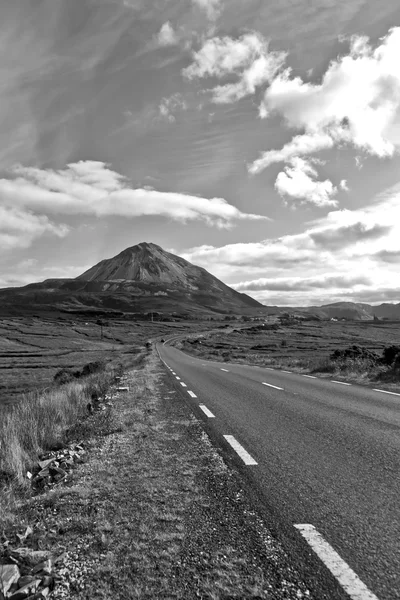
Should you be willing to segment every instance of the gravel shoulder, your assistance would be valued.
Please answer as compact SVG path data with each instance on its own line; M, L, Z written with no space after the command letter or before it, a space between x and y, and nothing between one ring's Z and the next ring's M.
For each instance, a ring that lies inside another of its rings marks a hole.
M304 581L279 544L270 534L241 487L240 477L225 464L178 391L173 386L154 351L148 358L144 368L127 373L128 392L114 402L112 427L90 441L86 462L75 469L72 483L43 496L38 496L23 507L25 522L41 533L41 547L54 551L65 550L63 567L58 570L56 587L51 597L57 599L125 599L130 598L195 599L299 599L312 597Z

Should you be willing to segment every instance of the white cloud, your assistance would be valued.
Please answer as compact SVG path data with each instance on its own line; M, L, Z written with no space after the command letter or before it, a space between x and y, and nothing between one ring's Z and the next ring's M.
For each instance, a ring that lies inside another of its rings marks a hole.
M340 189L347 192L349 189L347 182L344 178L343 180L340 181L339 185Z
M309 154L341 144L348 144L363 152L383 158L392 156L400 146L400 71L398 67L398 58L400 51L400 28L392 28L374 50L368 43L367 38L354 36L351 41L349 54L332 61L319 84L307 83L299 77L293 77L291 70L287 69L275 77L266 91L260 109L260 115L265 118L273 114L281 115L287 126L305 131L303 135L297 136L279 151L267 151L250 168L250 172L258 172L275 162L292 158L298 146L298 156Z
M5 251L20 248L26 248L30 246L34 240L46 234L62 237L67 234L68 228L64 225L56 225L49 220L46 215L36 215L23 209L10 206L0 206L0 249Z
M334 143L332 137L327 134L323 133L305 134L296 136L280 150L270 150L262 153L260 157L249 166L249 172L252 174L257 174L272 164L282 162L289 162L298 157L315 153L321 150L333 147Z
M42 219L47 228L54 227L47 220L47 214L60 215L93 215L98 217L117 216L132 218L148 215L167 217L182 222L190 220L204 220L207 224L223 228L232 226L236 221L246 219L266 219L262 216L244 213L221 198L205 198L173 192L162 192L147 188L130 188L125 178L100 161L82 161L68 165L64 170L54 170L20 166L13 169L11 178L0 179L0 204L8 210L12 207L21 210L29 210L42 214L34 218Z
M221 13L222 7L222 0L192 0L193 4L197 6L206 13L207 16L210 21L215 21Z
M160 31L157 36L157 41L159 46L163 47L176 45L179 42L178 37L169 21L162 25Z
M202 246L190 249L183 253L184 258L207 269L240 291L247 291L258 300L269 304L296 305L308 305L326 303L346 299L359 302L400 300L399 270L400 266L400 184L378 196L373 204L363 209L351 210L333 210L323 217L307 224L301 233L274 238L255 243L230 244L222 247Z
M183 111L187 110L187 105L181 94L177 93L171 96L163 98L159 106L159 113L162 118L172 123L176 120L174 113L178 111Z
M304 203L314 204L319 207L332 206L337 206L337 201L334 197L337 193L337 189L330 180L320 181L316 181L317 172L313 166L308 162L300 158L293 158L289 166L286 166L284 170L278 174L275 184L275 188L281 196L289 196L295 199L299 199Z
M183 72L184 76L190 79L208 77L214 77L218 79L222 79L229 75L234 74L237 78L236 82L217 86L211 89L213 103L231 103L255 92L258 87L271 81L283 63L286 55L280 52L269 52L267 41L259 34L255 32L249 32L236 39L226 37L220 38L216 37L206 40L201 49L193 54L193 62Z

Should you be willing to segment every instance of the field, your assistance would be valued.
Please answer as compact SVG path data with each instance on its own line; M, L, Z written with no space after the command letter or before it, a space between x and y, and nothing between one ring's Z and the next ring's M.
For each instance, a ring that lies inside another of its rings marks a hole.
M54 375L62 368L77 370L90 362L117 360L119 356L135 355L141 351L148 340L177 334L183 336L183 340L176 343L178 347L193 355L216 360L295 368L302 370L318 369L318 365L327 360L333 351L356 345L381 355L384 347L394 344L400 346L400 322L350 322L314 321L284 325L277 322L228 323L203 321L179 322L138 322L121 319L110 320L108 326L100 327L95 320L28 317L20 318L0 319L0 406L14 402L18 395L37 390L41 391L53 384Z
M190 330L194 324L146 322L134 322L121 319L109 321L109 326L100 327L95 320L79 320L26 317L22 318L0 318L0 405L12 403L19 394L40 390L52 385L54 376L62 368L75 370L80 369L89 362L115 360L120 356L139 353L151 338Z
M336 366L339 371L339 363L334 364L330 357L335 350L342 350L355 345L381 356L384 348L391 345L400 345L400 322L349 321L345 322L323 321L296 322L285 325L271 321L267 323L254 323L247 325L221 325L218 331L198 336L192 335L174 345L195 356L228 362L232 362L271 366L285 368L289 367L293 369L306 372L319 371L334 372ZM355 361L347 365L347 370L358 371L358 376L369 367L364 362L357 365ZM379 369L372 369L367 378L379 375Z

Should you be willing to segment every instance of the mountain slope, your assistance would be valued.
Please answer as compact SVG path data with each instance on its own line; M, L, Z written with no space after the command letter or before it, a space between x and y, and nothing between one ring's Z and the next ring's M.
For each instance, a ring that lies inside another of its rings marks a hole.
M89 308L100 310L117 310L125 312L144 312L157 311L165 313L182 313L194 315L200 313L240 313L263 307L256 300L244 294L237 292L200 267L193 265L187 261L166 251L154 244L144 242L125 250L116 256L102 261L75 279L49 280L19 288L0 290L0 306L6 304L18 307L24 306L54 308L61 310L75 310Z

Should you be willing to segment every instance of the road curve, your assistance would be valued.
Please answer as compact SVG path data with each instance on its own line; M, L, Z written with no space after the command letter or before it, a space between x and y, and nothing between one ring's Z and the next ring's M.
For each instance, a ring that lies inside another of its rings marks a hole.
M323 538L365 585L366 591L350 585L343 594L343 581L332 593L331 598L341 598L393 600L400 597L400 397L363 387L276 370L235 364L207 361L189 356L168 345L158 344L160 358L176 373L171 375L195 410L202 415L217 442L226 448L231 436L252 459L245 476L248 485L257 489L262 496L266 508L279 523L275 530L288 538L300 535L297 524L311 524ZM304 557L313 553L304 538ZM247 465L242 456L237 462Z

